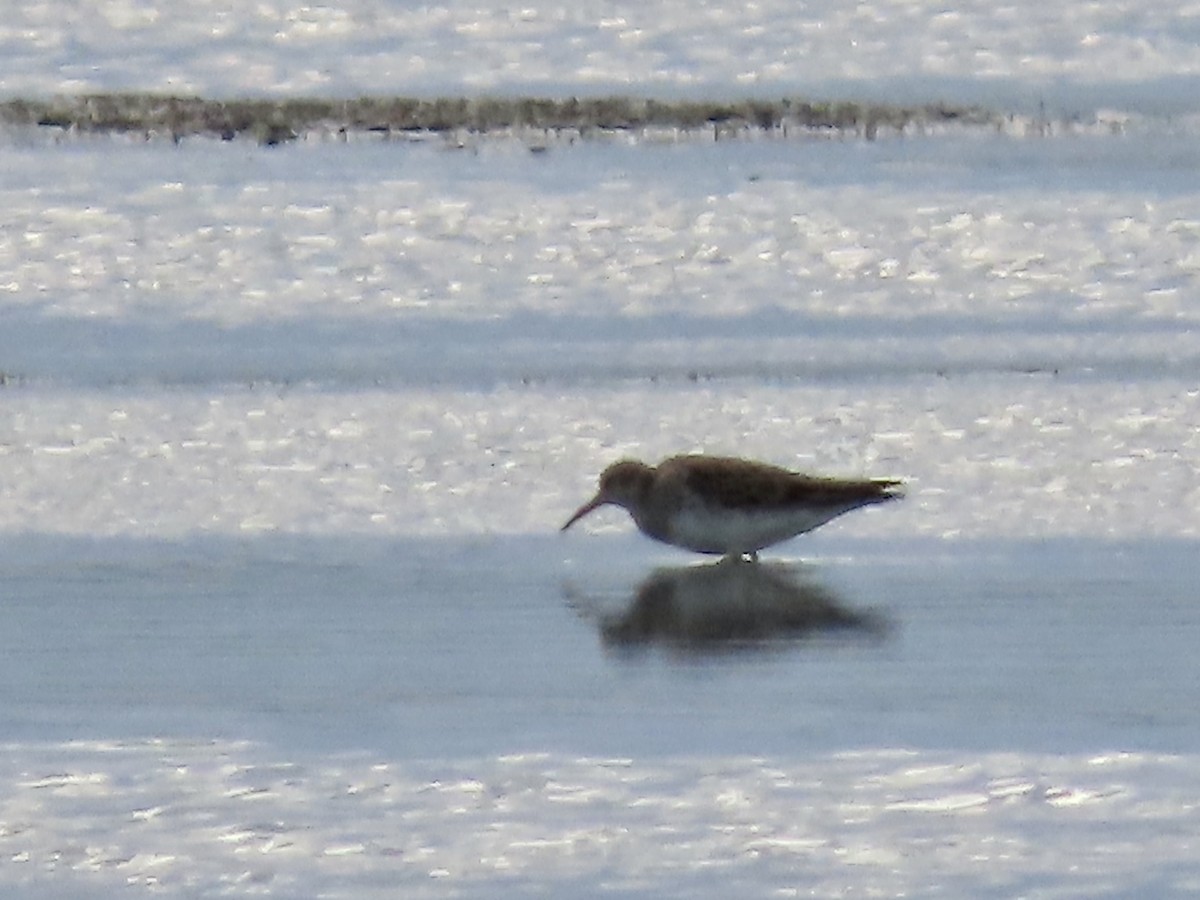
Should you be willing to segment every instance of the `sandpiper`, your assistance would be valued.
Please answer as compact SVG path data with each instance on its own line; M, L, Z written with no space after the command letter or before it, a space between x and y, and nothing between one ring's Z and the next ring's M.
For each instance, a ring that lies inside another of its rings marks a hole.
M655 467L635 460L622 460L607 467L600 477L598 492L563 524L562 532L589 513L607 503L626 508L643 534L662 542L701 553L756 557L759 550L809 531L849 511L900 498L900 481L888 479L846 480L805 475L765 463L735 458L696 455L670 457Z

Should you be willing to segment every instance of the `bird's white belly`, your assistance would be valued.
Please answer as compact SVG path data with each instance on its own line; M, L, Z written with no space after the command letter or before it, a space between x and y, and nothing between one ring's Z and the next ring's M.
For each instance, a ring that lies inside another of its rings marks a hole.
M842 511L826 509L746 510L713 510L700 506L682 508L672 519L669 535L670 543L699 552L712 553L751 553L810 530L828 521Z

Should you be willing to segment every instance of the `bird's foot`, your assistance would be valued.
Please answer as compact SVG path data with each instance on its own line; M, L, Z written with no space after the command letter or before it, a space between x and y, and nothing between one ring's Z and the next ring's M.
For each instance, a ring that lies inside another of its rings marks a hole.
M731 557L741 562L756 563L759 561L758 551L752 551L747 553L740 553L736 554Z

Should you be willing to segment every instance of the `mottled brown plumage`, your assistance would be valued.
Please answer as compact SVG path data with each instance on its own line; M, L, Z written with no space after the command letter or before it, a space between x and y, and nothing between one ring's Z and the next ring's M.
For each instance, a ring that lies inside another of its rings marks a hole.
M602 473L597 495L578 509L561 529L565 530L599 506L613 503L629 511L640 530L652 538L696 552L757 555L758 550L813 529L850 510L899 498L899 481L888 479L848 480L809 476L765 463L726 457L691 455L668 458L655 468L630 459L612 464Z

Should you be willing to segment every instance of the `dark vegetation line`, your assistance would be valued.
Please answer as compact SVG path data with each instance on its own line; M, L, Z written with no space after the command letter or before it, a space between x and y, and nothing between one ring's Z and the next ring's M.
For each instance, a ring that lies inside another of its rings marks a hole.
M313 131L338 134L375 133L403 135L542 131L548 136L566 134L590 137L613 133L668 129L722 138L757 132L835 133L872 139L878 134L945 125L996 125L1002 117L987 109L939 104L901 106L846 102L816 102L799 99L730 101L659 100L622 96L556 99L541 97L448 97L428 99L405 97L363 97L355 99L218 100L137 93L115 93L56 97L48 100L13 99L0 103L0 122L77 133L135 133L178 140L196 135L223 139L250 138L264 144L279 144Z

